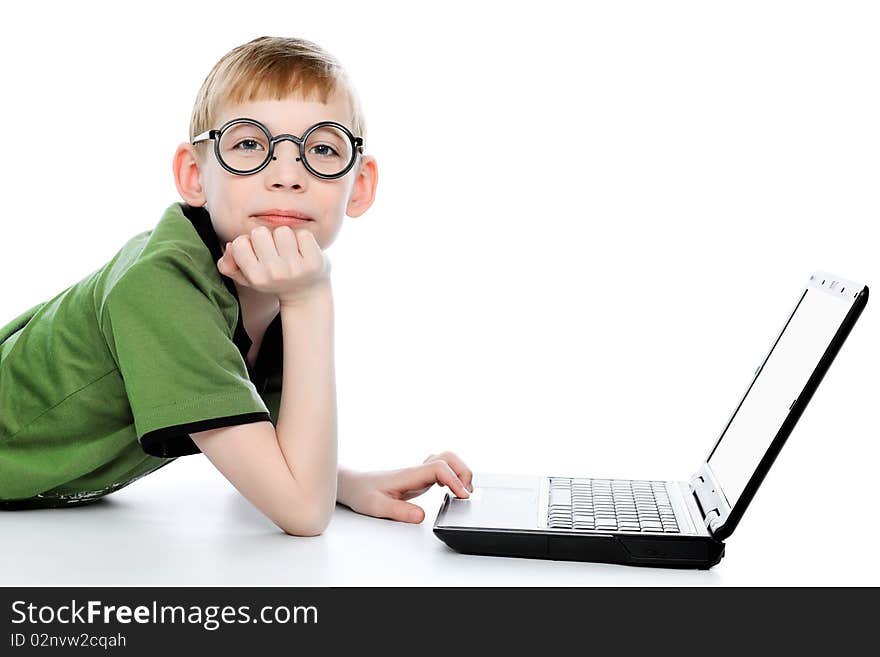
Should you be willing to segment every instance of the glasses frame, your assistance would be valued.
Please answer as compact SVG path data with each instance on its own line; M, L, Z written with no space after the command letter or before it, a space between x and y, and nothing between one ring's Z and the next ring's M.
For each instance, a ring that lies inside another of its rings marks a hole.
M363 153L364 140L361 136L356 136L344 125L334 121L321 121L308 128L301 138L287 133L272 136L267 127L255 119L241 117L232 119L224 124L218 129L213 129L203 132L192 140L191 145L206 140L213 140L215 157L220 165L229 172L238 175L244 176L256 174L267 166L274 158L275 144L285 140L290 140L298 146L300 155L296 160L302 162L309 173L321 179L335 179L340 178L349 172L356 162L358 153ZM220 142L223 134L231 127L241 123L247 123L252 124L259 128L266 136L269 146L268 152L264 162L257 168L250 170L238 170L228 166L220 154ZM319 173L309 165L305 152L305 144L312 132L327 125L340 129L348 138L352 146L352 156L347 166L339 173L331 175Z

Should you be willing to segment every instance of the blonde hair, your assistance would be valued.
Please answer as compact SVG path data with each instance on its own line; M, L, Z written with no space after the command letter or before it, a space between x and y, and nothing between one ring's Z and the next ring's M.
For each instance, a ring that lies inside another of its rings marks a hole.
M220 128L216 124L221 108L226 104L273 99L283 100L296 93L308 100L314 98L326 103L329 97L338 91L348 100L352 115L351 129L355 135L363 137L366 144L366 124L359 98L348 75L337 59L313 42L299 38L273 37L263 36L232 49L216 63L203 82L198 92L190 120L189 142L206 130ZM212 144L207 140L193 146L202 161Z

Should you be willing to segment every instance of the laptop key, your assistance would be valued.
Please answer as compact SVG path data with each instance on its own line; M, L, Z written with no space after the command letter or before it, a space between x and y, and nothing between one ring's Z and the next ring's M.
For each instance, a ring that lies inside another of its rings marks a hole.
M587 529L591 530L596 528L595 523L591 522L575 522L572 524L572 528L577 529Z
M561 505L566 506L571 506L571 498L570 491L556 488L551 488L549 502L551 506Z

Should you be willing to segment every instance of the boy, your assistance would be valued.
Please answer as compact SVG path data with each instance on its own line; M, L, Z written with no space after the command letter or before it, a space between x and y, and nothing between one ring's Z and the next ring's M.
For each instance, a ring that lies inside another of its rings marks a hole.
M429 456L422 465L394 471L359 473L337 466L336 408L333 351L333 305L326 249L336 237L345 214L357 218L373 203L377 181L376 158L363 154L365 126L357 96L340 63L313 43L300 39L260 37L229 52L214 66L200 89L192 115L189 142L178 146L173 159L174 180L184 202L169 205L155 229L135 236L104 266L51 300L30 309L0 329L0 508L17 509L85 504L117 490L185 455L202 452L252 504L289 535L318 535L327 527L337 502L368 515L418 523L424 519L423 509L406 501L440 482L464 498L472 488L470 469L452 452Z

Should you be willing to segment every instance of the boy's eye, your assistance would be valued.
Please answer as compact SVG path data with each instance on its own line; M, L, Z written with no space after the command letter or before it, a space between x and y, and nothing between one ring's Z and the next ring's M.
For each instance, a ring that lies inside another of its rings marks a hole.
M325 144L318 144L310 148L310 153L315 152L316 155L325 156L339 156L339 154L332 146Z
M253 139L246 139L237 143L233 148L237 148L243 144L253 144L262 148L262 144L260 144L257 140ZM245 148L239 150L256 150L253 148Z

